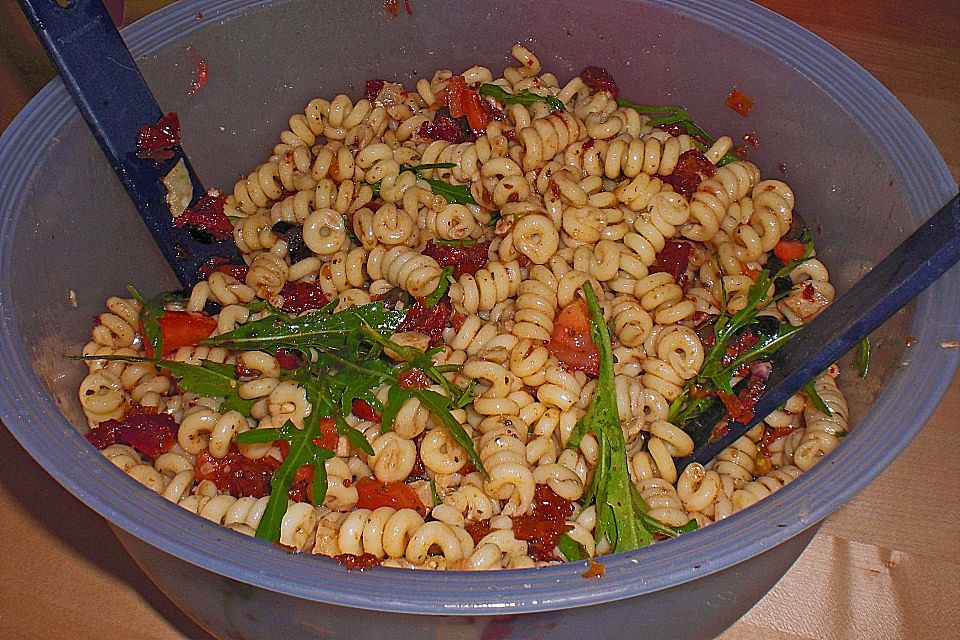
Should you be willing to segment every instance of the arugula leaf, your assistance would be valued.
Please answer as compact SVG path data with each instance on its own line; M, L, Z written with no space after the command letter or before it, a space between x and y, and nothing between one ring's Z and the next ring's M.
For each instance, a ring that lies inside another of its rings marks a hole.
M456 204L464 204L479 205L471 194L469 185L453 185L440 180L421 178L429 184L433 193L442 197L449 203Z
M616 552L633 549L648 545L652 542L652 536L640 514L649 510L633 485L627 470L626 445L618 413L611 341L597 298L590 283L586 282L582 287L590 314L591 334L600 356L599 376L588 412L578 420L566 445L573 450L578 447L584 435L589 432L596 436L600 447L600 456L590 485L583 499L585 507L592 501L596 504L597 518L594 533L598 542L606 536Z
M444 196L447 201L462 204L477 204L469 193L469 187L467 187L467 197L470 201L460 202L455 202L436 189L453 188L455 194L463 200L464 197L461 191L454 188L455 186L439 180L426 179L420 172L435 169L444 169L457 167L456 163L442 162L444 163L431 163L415 165L401 165L400 173L407 172L414 172L418 179L424 180L430 184L433 193ZM372 200L380 197L381 180L373 183L368 183L373 192ZM434 183L437 183L436 188Z
M438 287L430 294L424 298L424 302L428 307L432 307L439 303L448 290L450 284L457 282L453 277L456 266L450 265L442 269L440 281Z
M588 557L582 546L566 533L564 533L558 538L557 548L568 562L584 560Z
M850 366L856 371L858 376L862 379L866 379L869 369L872 352L872 347L868 336L860 341L857 353Z
M162 293L147 301L132 285L127 285L127 289L131 294L141 305L139 319L143 328L144 338L150 346L152 354L162 354L162 332L159 322L159 318L164 315L166 304L183 300L183 296L176 293Z
M183 390L209 397L221 397L225 400L221 406L221 412L236 410L248 418L255 400L241 398L238 392L238 376L234 366L202 359L199 365L163 359L116 355L105 356L81 356L76 359L89 360L105 360L144 363L149 363L159 368L168 370L172 376L178 379L178 386Z
M466 238L459 240L451 240L434 238L433 241L435 244L447 246L470 248L477 244L477 240L473 238Z
M692 137L696 136L706 140L707 145L693 138L693 144L703 153L717 141L691 119L690 115L682 106L662 106L637 104L622 98L617 98L618 106L632 109L642 114L650 116L652 119L647 122L648 126L655 127L675 124L683 126ZM722 166L740 160L739 156L732 151L725 154L715 165Z
M313 439L320 437L320 412L312 412L304 421L304 428L300 429L288 420L280 429L259 429L246 431L235 436L235 441L239 444L250 444L272 442L285 439L290 445L289 453L271 478L271 493L266 507L256 530L256 537L270 541L279 540L282 521L288 507L288 493L293 484L299 468L305 464L310 464L314 470L311 494L313 503L317 506L322 505L327 489L327 478L324 462L334 457L335 453L316 444Z
M823 401L816 389L815 384L815 379L808 382L802 389L816 409L828 416L832 416L834 411Z
M505 104L514 104L529 105L539 102L545 102L552 111L565 110L565 105L560 99L553 96L544 96L534 93L527 89L524 89L517 93L510 93L498 85L486 83L479 87L478 92L480 96L491 97L500 101Z

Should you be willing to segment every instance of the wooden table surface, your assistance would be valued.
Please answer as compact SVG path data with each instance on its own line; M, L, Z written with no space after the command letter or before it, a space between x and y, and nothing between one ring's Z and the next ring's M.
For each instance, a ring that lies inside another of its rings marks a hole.
M866 489L827 520L801 558L771 592L723 636L721 640L810 640L869 638L960 638L960 473L957 425L960 414L960 379L958 375L939 408L910 447ZM155 588L119 546L105 522L61 488L24 451L5 428L0 428L0 449L5 453L0 472L0 639L61 638L110 640L210 638ZM956 177L960 177L960 6L957 0L906 1L880 0L765 0L761 3L809 28L856 60L894 92L930 135ZM4 89L0 120L1 129L52 74L13 2L0 7L0 84ZM134 19L163 4L165 0L130 0L126 20Z

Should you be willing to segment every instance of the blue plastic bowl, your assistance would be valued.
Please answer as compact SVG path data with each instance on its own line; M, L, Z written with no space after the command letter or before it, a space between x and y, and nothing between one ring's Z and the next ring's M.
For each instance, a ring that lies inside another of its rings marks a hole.
M61 358L86 343L90 319L110 296L132 282L149 294L176 284L60 83L55 80L30 103L0 138L0 377L0 417L18 440L57 481L110 522L133 557L172 600L213 634L223 637L391 637L613 638L642 629L643 638L710 638L723 630L761 598L803 550L821 521L880 473L917 433L937 405L956 369L958 354L938 347L956 334L958 273L952 271L885 327L869 384L846 388L859 422L837 450L803 477L744 513L673 541L606 558L603 579L584 580L582 562L536 570L470 574L377 569L353 573L325 558L295 555L204 521L153 494L120 472L84 441L76 392L84 368ZM685 104L708 131L756 132L761 144L750 156L768 176L783 171L798 195L798 210L819 226L818 247L841 291L947 200L957 188L935 147L902 105L864 70L807 30L748 2L530 2L414 3L414 14L391 18L379 0L360 3L219 1L177 3L127 28L123 34L165 110L179 111L185 147L206 184L227 187L270 148L289 117L314 97L344 91L356 95L367 77L410 79L440 68L503 67L513 43L524 42L563 80L591 63L611 70L625 95L644 102ZM196 98L186 97L192 76L188 45L208 61L211 80ZM721 104L734 85L755 99L757 106L746 121ZM905 334L917 338L908 355L901 353ZM74 309L67 299L71 289L79 303Z

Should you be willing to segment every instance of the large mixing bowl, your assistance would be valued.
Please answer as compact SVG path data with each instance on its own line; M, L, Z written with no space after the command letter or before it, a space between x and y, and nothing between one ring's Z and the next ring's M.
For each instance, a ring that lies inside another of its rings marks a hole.
M819 522L869 482L906 446L932 412L956 369L958 353L939 348L959 310L957 273L951 272L884 328L869 383L846 387L858 424L829 457L790 485L747 511L679 539L604 559L605 576L584 580L582 562L533 570L470 574L377 569L354 573L325 558L294 555L205 521L150 492L115 468L82 438L84 421L75 396L84 367L61 358L86 342L90 320L107 298L133 282L147 294L175 287L175 281L59 82L50 83L0 138L0 408L0 418L29 452L67 489L113 524L125 547L167 596L219 637L562 638L703 638L715 636L751 607L789 567L811 538ZM379 0L361 3L223 1L172 5L127 29L125 36L164 109L180 113L184 145L207 185L229 188L238 174L259 161L292 115L313 98L343 91L356 95L366 78L387 77L408 82L439 67L460 70L479 63L500 71L514 42L523 42L540 55L545 67L565 79L590 63L608 67L628 97L644 102L685 104L709 132L757 132L762 144L750 156L768 176L785 175L798 195L798 209L816 227L819 250L841 291L954 193L957 188L931 142L903 107L875 79L830 46L786 20L747 2L524 2L414 3L414 14L390 18ZM192 75L188 46L206 59L212 72L207 86L195 97L186 97ZM747 121L721 104L734 85L753 97L757 105ZM916 337L910 358L925 367L899 367L905 335Z

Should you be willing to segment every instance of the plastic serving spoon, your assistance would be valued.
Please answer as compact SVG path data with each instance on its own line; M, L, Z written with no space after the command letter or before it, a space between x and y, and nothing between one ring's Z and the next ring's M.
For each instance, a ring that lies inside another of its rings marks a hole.
M59 0L17 0L95 137L181 284L188 289L200 280L199 267L211 257L220 256L239 264L242 260L234 242L206 243L198 240L185 228L176 228L166 201L166 189L160 180L182 159L192 182L194 202L206 192L181 147L175 147L173 158L160 164L137 157L137 139L141 126L155 124L163 114L101 0L72 0L62 7Z
M748 431L816 376L851 349L960 260L960 194L958 194L854 285L840 296L818 316L794 335L780 351L782 362L772 373L768 381L767 390L754 408L754 418L746 424L730 422L726 435L712 442L699 443L691 455L676 462L678 472L693 462L705 464Z

